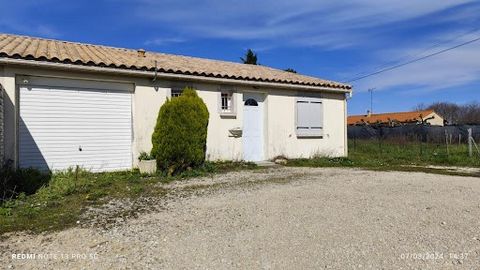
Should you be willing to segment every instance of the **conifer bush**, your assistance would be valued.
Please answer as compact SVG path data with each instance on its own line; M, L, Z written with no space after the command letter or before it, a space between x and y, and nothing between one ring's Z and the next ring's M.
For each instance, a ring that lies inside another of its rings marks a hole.
M153 147L151 153L156 159L158 168L170 175L176 174L191 168L199 166L203 164L205 159L207 131L209 115L208 109L203 101L192 88L185 88L180 96L166 101L160 109L152 139Z

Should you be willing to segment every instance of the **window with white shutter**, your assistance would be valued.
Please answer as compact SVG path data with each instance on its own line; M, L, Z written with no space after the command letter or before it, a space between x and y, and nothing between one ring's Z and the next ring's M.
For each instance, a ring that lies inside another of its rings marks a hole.
M323 104L321 99L315 98L297 98L296 103L296 132L297 136L302 137L319 137L323 136Z

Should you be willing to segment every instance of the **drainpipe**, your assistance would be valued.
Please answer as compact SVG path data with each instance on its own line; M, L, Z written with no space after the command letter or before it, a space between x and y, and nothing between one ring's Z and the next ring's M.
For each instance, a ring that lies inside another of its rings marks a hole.
M344 104L343 108L344 112L344 153L345 157L348 157L348 121L347 104L347 100L351 99L352 97L352 91L348 92L350 93L345 94Z

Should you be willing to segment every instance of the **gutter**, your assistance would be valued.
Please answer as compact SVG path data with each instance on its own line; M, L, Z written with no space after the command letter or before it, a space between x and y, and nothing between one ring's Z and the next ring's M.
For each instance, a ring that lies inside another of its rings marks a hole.
M343 102L344 118L344 156L347 157L348 157L348 123L347 104L347 99L349 98L345 98Z
M344 153L347 158L349 153L348 142L348 110L347 108L348 104L348 100L352 99L353 95L352 91L351 90L348 94L347 92L344 102L344 130L345 128L344 137L345 153Z
M301 90L316 91L352 94L352 89L343 89L327 87L313 86L294 84L252 81L201 76L167 73L156 73L152 71L128 70L107 67L85 66L70 64L47 62L42 62L34 60L17 59L9 58L0 58L0 64L25 66L32 67L37 67L51 69L56 69L83 72L91 72L109 74L125 75L139 77L152 78L160 78L174 80L191 81L209 83L216 83L258 87L268 87L289 90Z

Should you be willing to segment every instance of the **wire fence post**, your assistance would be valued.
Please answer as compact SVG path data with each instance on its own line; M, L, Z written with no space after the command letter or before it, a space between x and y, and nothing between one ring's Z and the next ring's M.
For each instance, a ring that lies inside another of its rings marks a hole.
M448 133L446 129L445 132L445 137L446 147L447 153L447 157L449 157L449 146Z
M473 140L472 135L472 130L470 127L468 130L468 143L469 153L469 157L472 157L473 155L473 151L472 138Z

